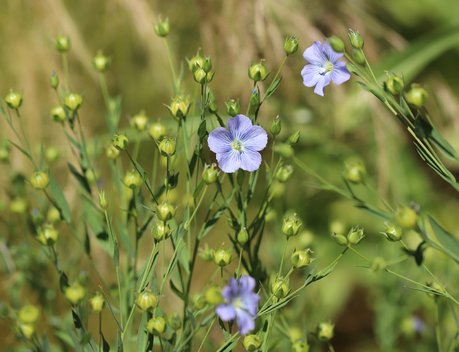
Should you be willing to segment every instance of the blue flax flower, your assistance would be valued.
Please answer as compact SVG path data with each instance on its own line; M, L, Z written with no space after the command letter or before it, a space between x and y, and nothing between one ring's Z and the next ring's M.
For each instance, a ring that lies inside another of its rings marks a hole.
M259 299L260 299L259 295L254 292L255 284L255 280L249 276L243 276L239 279L231 278L229 283L222 291L222 295L225 300L225 303L220 305L216 308L216 314L224 321L236 320L240 333L244 335L252 331L255 327L255 319L257 314Z
M239 169L252 172L256 170L260 167L262 159L259 151L263 150L267 144L267 133L262 127L253 125L250 119L245 115L239 114L229 120L228 125L229 131L222 127L217 128L210 133L208 139L208 143L210 150L216 153L218 164L221 170L226 173L233 173Z
M332 82L337 85L340 85L350 79L350 74L346 67L346 63L343 61L339 61L343 54L341 53L336 53L327 42L323 43L316 41L304 51L303 56L305 60L309 63L302 69L301 74L303 78L303 82L305 86L310 87L316 86L313 92L323 97L324 93L324 87L328 85Z

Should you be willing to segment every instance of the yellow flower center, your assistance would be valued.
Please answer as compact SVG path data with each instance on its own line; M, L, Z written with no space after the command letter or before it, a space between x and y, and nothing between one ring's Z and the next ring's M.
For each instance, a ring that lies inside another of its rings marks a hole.
M243 146L240 141L236 140L234 140L231 145L232 149L238 152L241 152L243 150Z

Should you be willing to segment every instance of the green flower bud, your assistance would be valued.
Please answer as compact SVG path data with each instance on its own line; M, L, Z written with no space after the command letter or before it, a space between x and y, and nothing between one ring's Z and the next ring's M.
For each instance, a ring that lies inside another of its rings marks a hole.
M96 312L101 312L104 307L105 303L105 299L104 298L100 293L96 293L90 300L90 304L93 311Z
M166 221L172 219L175 215L175 209L171 204L167 202L163 202L163 203L158 204L156 208L156 214L159 219L163 221Z
M223 249L219 249L214 252L213 259L215 263L216 264L221 267L224 267L230 264L232 255L230 251Z
M276 180L277 180L284 183L285 182L290 178L293 173L294 169L293 166L288 164L289 165L282 165L278 170L275 175Z
M351 55L355 62L360 65L364 66L366 63L365 55L364 54L362 50L358 49L353 49L351 53Z
M407 92L405 94L406 101L410 104L418 108L419 108L423 107L426 103L428 98L428 94L426 90L419 85L417 84L412 84L410 90Z
M10 91L5 97L5 101L7 104L9 108L17 110L22 104L23 100L22 95L16 91L10 90Z
M60 35L56 37L55 42L55 46L58 51L62 53L69 51L71 44L69 37L61 35Z
M87 169L85 173L86 180L87 180L89 184L93 185L97 181L97 177L98 177L96 173L91 169Z
M127 146L129 141L126 135L122 134L117 134L113 137L112 141L112 145L118 150L126 150Z
M277 278L271 282L271 291L274 296L279 299L281 299L287 296L289 292L289 283L287 279L285 278Z
M266 79L269 74L266 67L263 63L263 60L258 63L250 65L248 72L249 78L253 80L254 82L263 81Z
M69 286L65 288L64 293L64 294L69 301L74 305L78 304L80 302L84 299L86 295L86 291L84 287L79 283L78 282L74 282Z
M243 345L246 351L249 352L254 352L258 350L261 347L262 341L260 337L260 336L253 334L248 334L250 335L246 335L243 340Z
M350 245L355 245L357 244L365 237L363 229L358 227L352 227L347 236L347 240Z
M402 230L394 225L386 223L384 232L380 232L389 240L392 241L400 241L402 237Z
M154 29L156 34L160 37L167 37L170 31L170 27L169 20L167 17L164 21L160 18L158 22L155 26Z
M35 326L32 324L19 324L18 327L19 333L27 339L30 341L35 333Z
M348 36L352 47L359 50L363 48L364 46L364 42L363 38L360 34L360 33L351 29L349 29Z
M57 230L51 225L45 225L39 232L37 236L37 240L44 245L53 245L57 240L59 236L59 234Z
M203 61L202 65L202 69L207 73L209 73L211 71L212 67L212 62L210 57L206 57Z
M215 98L214 94L209 89L208 96L208 108L211 113L214 113L218 111L218 109Z
M328 37L328 42L334 51L338 53L343 53L345 50L345 45L342 39L334 35L329 38Z
M310 265L314 259L310 256L313 252L309 249L305 249L307 250L296 250L292 253L291 258L291 262L294 268L302 268L306 267Z
M45 151L45 156L46 160L50 163L53 163L59 159L60 155L59 149L58 149L55 147L47 147Z
M307 342L303 341L297 341L292 344L292 352L309 352L310 350L310 348Z
M281 144L277 144L274 146L274 150L283 157L287 159L292 158L294 155L294 150L290 144L282 143Z
M289 239L289 237L297 235L302 225L302 221L301 220L295 212L294 214L290 215L284 217L282 226L282 230L283 234L287 236Z
M433 298L437 298L440 296L445 294L445 290L441 285L436 282L427 282L426 285L427 286L429 287L431 292L428 294Z
M210 249L207 244L203 247L199 248L198 254L200 258L204 260L205 261L209 262L214 260L214 251L211 247Z
M322 341L328 341L332 339L334 334L335 326L335 325L329 322L325 323L320 323L318 327L317 328L317 337Z
M281 126L281 121L279 116L276 116L271 126L271 134L272 132L273 136L277 136L281 131L282 125Z
M159 242L160 241L168 237L170 233L170 229L168 225L165 222L161 221L154 221L151 228L151 233L155 241Z
M64 108L61 106L56 106L52 108L50 112L51 118L56 122L61 122L61 123L65 121L67 117L66 118L66 113Z
M151 309L155 308L158 304L158 300L157 296L153 294L150 290L144 290L143 292L139 293L136 299L136 304L139 309L143 311L151 310Z
M152 123L149 129L149 134L152 139L156 141L158 141L167 134L167 130L165 126L161 123L159 122L156 122Z
M57 73L54 71L53 71L50 77L50 85L53 89L57 89L59 85L59 79Z
M217 181L219 173L219 171L216 164L214 163L210 165L207 165L206 163L204 170L202 174L202 177L205 183L208 185L215 183Z
M204 61L203 57L200 56L200 50L198 50L195 56L194 55L191 59L187 60L189 69L192 73L193 72L198 68L202 68L203 66Z
M51 224L53 224L61 220L61 216L59 210L55 207L53 206L48 209L46 217L46 221L50 223Z
M238 232L237 236L237 240L240 245L244 245L248 242L249 238L249 235L247 230L246 227L244 227Z
M260 104L260 92L258 86L254 88L253 88L251 96L249 102L249 108L250 108L249 112L255 112L259 106Z
M191 106L189 99L183 96L177 96L172 99L170 106L168 106L168 108L172 116L177 119L183 119L187 116Z
M205 297L206 301L208 304L213 306L218 305L223 302L223 298L221 293L221 289L218 287L214 287L216 286L209 288L205 293Z
M404 87L404 82L403 78L394 74L389 74L384 86L385 86L386 90L390 92L391 94L396 95L401 93Z
M10 150L11 148L7 141L5 139L2 144L0 148L0 161L4 163L8 163L10 160Z
M140 186L142 182L142 178L136 170L130 170L125 176L123 181L126 186L132 189L134 189Z
M343 176L347 181L356 184L363 183L366 175L366 170L364 165L361 161L355 160L349 160L345 161L344 166Z
M412 208L408 207L404 207L399 209L398 209L395 217L397 223L400 227L404 229L408 229L412 228L417 224L418 216L417 214Z
M74 112L78 110L80 107L83 101L83 99L81 96L81 95L75 93L71 93L67 95L66 95L64 99L64 103L66 107L70 110Z
M270 196L270 197L274 198L278 198L282 197L285 193L285 184L282 183L276 180L272 183L272 184L269 190Z
M193 305L196 310L200 310L202 309L206 306L206 302L205 297L201 294L197 294L193 296Z
M289 36L285 38L284 45L284 51L287 56L294 54L298 49L298 39L294 36Z
M299 141L300 135L300 131L298 131L294 132L289 138L288 141L290 145L294 145L298 143Z
M44 189L48 186L49 182L49 177L47 173L40 171L36 172L34 172L30 179L30 183L35 189L40 190Z
M387 265L386 261L381 257L375 257L372 262L370 269L374 272L378 272L382 271L386 269Z
M131 126L135 128L138 132L142 132L145 131L148 123L148 118L145 113L146 112L142 111L132 117L131 122Z
M10 210L14 213L19 214L24 214L27 209L28 205L25 199L21 197L15 197L11 202L9 206L10 206Z
M99 206L104 210L106 210L108 205L108 203L106 199L106 195L104 191L100 191L98 195L99 199Z
M348 244L348 240L344 235L335 233L332 233L332 237L335 241L337 243L342 246L347 246Z
M155 335L159 336L163 334L166 328L166 322L164 318L162 317L154 317L147 322L147 326L146 327L148 332L154 335Z
M21 323L26 324L33 324L37 322L40 315L40 310L37 306L31 305L25 305L19 310L18 314L18 318Z
M195 70L193 73L193 77L196 82L200 84L202 84L206 83L206 81L207 73L201 68L199 67L195 69Z
M168 324L173 330L177 330L180 329L182 325L182 321L180 317L177 313L172 313L174 314L168 315L167 320L168 320Z
M93 65L96 70L101 73L106 71L109 69L111 61L108 57L104 55L102 51L98 51L96 55L93 59Z
M119 156L120 152L114 145L109 145L106 149L106 154L107 158L114 160Z
M174 155L176 150L176 143L175 139L165 137L160 141L159 145L159 149L162 155L166 157L170 157Z
M226 108L228 115L232 116L233 117L239 114L240 112L240 105L239 100L230 99L229 101L225 102Z

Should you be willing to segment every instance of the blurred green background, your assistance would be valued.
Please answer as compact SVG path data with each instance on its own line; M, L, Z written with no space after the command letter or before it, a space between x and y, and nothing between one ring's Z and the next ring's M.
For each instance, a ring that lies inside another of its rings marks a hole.
M300 129L301 137L297 153L312 169L331 182L340 183L343 161L350 157L359 157L365 162L372 187L395 206L417 202L423 211L432 212L452 233L459 232L459 197L452 189L422 163L402 128L375 98L362 90L352 81L340 87L328 87L324 98L314 95L312 90L304 87L299 73L304 63L300 53L315 40L321 40L333 34L345 37L348 28L356 29L364 36L366 53L372 65L381 76L387 70L402 74L408 82L421 82L430 92L428 107L435 124L452 144L459 150L459 19L459 2L455 0L389 0L381 1L347 0L241 0L149 1L145 0L73 1L47 0L0 0L0 93L4 95L12 88L21 91L25 98L23 112L27 130L33 143L59 147L65 160L65 139L58 125L49 119L49 110L55 103L55 95L48 83L52 71L62 72L60 57L54 49L54 37L60 34L68 35L73 43L70 58L70 81L72 89L86 97L81 119L89 137L105 134L103 100L91 59L99 49L112 58L112 66L107 76L110 93L121 96L123 104L122 125L129 126L129 117L144 109L151 119L169 119L165 106L173 95L164 42L154 34L153 26L160 15L170 18L171 30L169 41L175 66L184 68L183 85L192 97L198 93L187 68L185 57L192 57L200 47L202 53L212 57L216 74L211 86L222 111L226 100L236 97L245 106L250 95L251 83L247 75L247 66L263 57L272 73L276 71L283 56L282 46L285 35L297 35L301 50L285 66L281 88L262 109L259 122L267 128L277 114L282 118L285 136ZM364 264L357 256L349 255L327 279L309 288L303 299L295 301L287 311L290 325L301 327L304 321L311 330L320 320L336 321L336 351L434 351L434 304L426 294L411 290L405 282L358 267ZM353 207L353 203L333 193L320 190L302 171L296 170L295 179L287 185L279 209L293 209L300 214L310 235L304 234L302 239L312 245L319 265L326 265L340 250L330 238L330 224L337 221L347 227L359 224L365 227L367 237L360 248L370 259L378 255L390 259L400 255L399 247L390 245L378 233L384 228L381 220ZM454 294L458 290L457 269L439 253L427 250L426 262ZM2 350L15 345L15 339L6 322L0 320ZM400 268L406 275L422 282L429 278L412 262ZM1 276L0 297L5 299L16 275L10 272ZM32 171L21 155L15 151L12 160L13 168L27 174ZM263 255L275 265L281 255L278 246L266 245ZM420 318L426 325L422 333L412 334L408 331L412 317ZM3 186L0 201L8 202L8 172L1 172L0 177ZM145 142L141 149L141 159L148 162L153 144ZM70 202L79 195L70 181L65 191ZM444 333L451 337L455 329L446 313ZM410 234L406 241L414 249L420 241L416 234ZM273 245L279 235L274 225L268 232ZM1 227L0 238L3 244L10 228ZM55 166L55 173L66 172L66 164ZM3 122L0 131L2 138L9 135ZM194 285L205 282L207 278L204 274Z

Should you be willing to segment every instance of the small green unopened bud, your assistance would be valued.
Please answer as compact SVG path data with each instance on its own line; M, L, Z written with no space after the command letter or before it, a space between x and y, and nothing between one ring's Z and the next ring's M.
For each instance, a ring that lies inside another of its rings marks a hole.
M285 38L284 45L284 51L287 56L294 54L298 49L298 39L294 36L289 36Z
M162 221L154 221L151 228L151 233L155 241L159 242L160 241L166 238L167 238L170 233L170 229L168 225L164 222Z
M174 314L168 315L167 320L168 324L173 330L177 330L181 328L182 324L182 321L180 317L177 313L172 313Z
M378 272L382 271L386 269L387 265L386 261L381 257L375 257L373 261L372 262L370 269L374 272Z
M310 265L314 259L310 256L313 252L309 249L305 249L307 250L296 250L292 253L291 257L291 261L294 268L302 268L306 267Z
M202 174L202 177L205 183L208 185L215 183L217 181L219 173L219 169L218 169L216 164L212 163L214 164L208 165L206 163L204 170Z
M183 96L177 96L172 99L170 106L168 106L168 108L172 116L177 119L183 119L187 116L191 106L191 104L188 98Z
M167 221L171 219L175 216L175 209L171 204L167 202L163 202L163 203L158 204L156 208L156 214L159 219L163 221Z
M211 71L212 67L212 61L210 57L206 57L203 61L202 65L202 69L207 73L209 73Z
M256 88L253 88L251 96L249 102L249 106L250 110L249 111L253 112L257 110L260 104L260 92L258 86L254 87Z
M145 131L148 123L148 118L144 111L142 111L132 117L131 122L131 126L133 126L137 131L141 132Z
M208 108L211 113L214 113L218 111L218 109L215 98L214 94L209 89L208 96Z
M277 136L281 131L282 126L281 121L279 116L276 116L271 126L271 133L275 136Z
M56 37L55 42L55 46L58 51L62 53L69 51L69 50L71 46L70 38L66 36L62 35L60 35Z
M292 348L291 352L309 352L310 350L310 348L307 342L305 341L300 341L302 340L298 341L297 341L292 344Z
M355 184L361 183L364 181L366 174L366 170L364 165L361 161L355 160L349 160L345 161L344 166L343 177L348 181Z
M430 296L434 298L438 298L440 296L445 294L445 290L441 285L436 282L427 282L426 285L427 286L429 287L431 291L429 294Z
M74 282L69 286L65 288L64 293L64 294L69 301L74 305L78 304L80 302L85 298L86 294L86 290L80 283L76 282Z
M53 89L57 89L59 85L59 79L57 73L54 71L53 71L50 77L50 85Z
M108 70L110 66L110 58L104 55L102 51L98 51L96 55L93 59L93 65L95 69L99 72L104 72Z
M221 289L217 287L210 287L205 293L205 298L208 304L214 306L219 304L223 302L223 298L221 293Z
M156 122L152 123L149 129L149 133L150 137L156 141L158 141L167 134L167 130L165 126L161 123L159 122Z
M342 39L334 35L329 38L328 37L328 42L334 51L338 53L343 53L345 50L345 45Z
M65 109L61 106L56 106L51 109L50 114L54 122L64 122L66 119L66 114Z
M123 183L128 187L132 189L134 189L140 186L142 182L142 178L136 170L132 170L127 173L126 174L123 180Z
M71 93L67 95L66 95L64 99L64 103L66 107L70 110L74 112L78 110L80 107L83 101L83 99L81 95L75 93Z
M11 212L18 214L22 214L26 211L28 206L27 202L24 198L20 197L13 198L9 205Z
M224 267L230 264L232 255L231 252L225 249L219 249L214 252L213 259L215 263L216 264L221 267Z
M225 102L226 108L228 115L232 116L233 117L239 114L240 110L240 105L239 100L231 99L229 101Z
M148 332L154 335L155 335L159 336L163 334L166 328L166 322L164 318L162 317L154 317L147 322L147 326L146 327Z
M323 322L318 325L317 334L319 340L324 341L328 341L332 339L334 335L334 324L333 324L329 322Z
M353 49L351 53L351 55L354 60L357 64L362 65L362 66L366 64L365 56L362 50L358 49Z
M274 280L273 280L271 284L271 291L274 296L279 299L281 299L287 296L289 292L289 283L287 279L285 278L278 278Z
M49 182L49 177L47 173L40 171L36 172L34 172L32 176L30 178L30 183L35 189L40 190L44 189L48 186Z
M266 79L269 74L269 73L266 67L263 63L263 61L258 62L260 63L253 64L250 66L248 72L249 78L253 80L254 82L263 81Z
M205 261L209 262L214 260L214 253L215 253L213 249L208 247L207 243L204 247L199 248L198 254L200 258L204 260Z
M294 214L290 215L284 217L282 226L282 230L283 234L289 237L297 235L302 225L302 221L301 220L295 212Z
M176 150L176 143L175 139L164 137L160 142L158 146L160 151L162 155L166 157L170 157L174 155Z
M112 141L112 145L118 150L125 150L127 147L129 141L126 135L122 134L117 134L113 137Z
M277 180L280 182L286 182L290 178L294 171L293 166L288 164L289 165L282 165L278 170L275 175L276 180Z
M237 236L237 240L240 245L244 245L248 242L249 238L249 235L247 230L246 227L244 227L238 232Z
M36 323L40 315L40 310L37 306L31 305L25 305L19 310L18 315L18 319L21 323L26 324L32 324Z
M412 84L410 89L409 91L405 93L405 97L408 103L414 106L419 108L423 107L426 103L428 98L428 94L426 90L419 85L417 84Z
M289 137L288 141L290 145L294 145L298 143L300 138L300 131L297 131L295 132Z
M143 291L143 292L139 293L136 299L136 304L139 309L143 311L146 311L152 309L156 307L158 303L158 299L156 295L154 295L151 291L147 290Z
M105 153L108 158L114 160L120 155L120 150L118 149L113 145L109 145L106 149Z
M22 105L23 99L21 94L15 91L11 90L10 91L5 97L5 101L7 104L9 108L17 110L15 109L17 109Z
M99 197L99 205L103 210L107 209L108 203L106 199L106 195L104 191L100 191L98 195Z
M32 324L19 324L18 327L19 333L23 336L28 340L31 340L35 333L35 326Z
M37 239L41 244L46 245L53 245L57 240L59 236L59 234L57 230L51 225L46 225L38 232Z
M358 227L352 227L347 236L348 243L351 245L355 245L357 244L365 237L363 229Z
M352 47L356 49L362 49L364 46L364 42L363 38L360 34L360 33L351 29L349 29L348 36Z
M261 346L262 342L262 340L259 335L251 334L244 336L243 345L244 347L247 352L254 352L258 350Z
M381 232L388 240L393 241L400 241L402 237L402 230L394 225L392 224L387 224L386 222L384 232Z
M200 66L198 69L197 67L193 73L193 77L196 82L202 84L206 83L206 80L207 74Z
M200 56L200 51L199 49L195 56L194 55L191 59L187 60L189 69L192 73L193 72L198 68L202 68L203 66L204 61L203 57Z
M167 17L164 21L160 18L157 24L155 25L154 29L156 34L160 37L167 37L170 31L170 27L169 20Z
M332 237L335 241L337 243L342 246L347 246L348 244L348 240L345 235L334 233L332 233Z
M45 156L46 160L50 163L53 163L58 160L60 156L60 152L58 148L52 146L45 149Z
M294 150L290 144L284 143L280 143L282 144L277 144L274 146L274 150L283 157L287 159L288 159L294 156L295 153Z
M59 211L56 207L53 206L48 209L46 217L47 222L53 224L61 220L61 215Z
M105 303L105 299L104 298L100 293L96 293L92 298L91 296L90 303L91 307L94 312L101 312L104 307Z
M404 82L403 78L394 74L389 74L389 76L385 82L385 87L391 94L396 95L401 93L404 87Z
M417 214L412 208L408 207L405 207L398 209L396 215L396 221L398 225L404 229L408 229L413 228L416 224L418 219L418 215Z
M8 163L10 159L10 150L11 148L7 141L4 141L0 147L0 161L4 163Z

